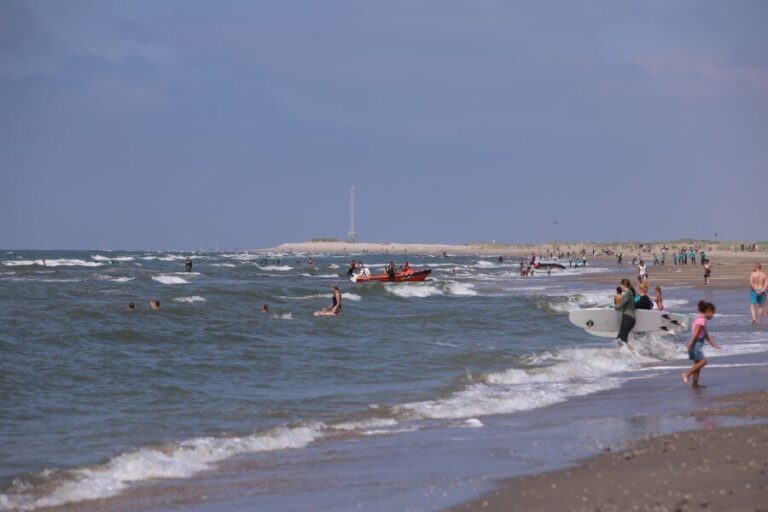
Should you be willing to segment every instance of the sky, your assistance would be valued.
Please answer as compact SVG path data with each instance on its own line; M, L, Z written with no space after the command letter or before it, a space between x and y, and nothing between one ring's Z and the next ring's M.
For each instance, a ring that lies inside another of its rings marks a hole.
M346 237L350 187L356 187L356 227L361 240L435 243L660 240L688 237L751 240L768 240L768 3L764 1L504 1L464 0L310 1L0 0L0 249L214 249L255 248L318 237Z

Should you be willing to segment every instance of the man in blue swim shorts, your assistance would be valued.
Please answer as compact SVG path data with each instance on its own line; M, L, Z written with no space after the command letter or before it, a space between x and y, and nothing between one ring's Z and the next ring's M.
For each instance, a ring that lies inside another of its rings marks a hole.
M762 319L766 312L766 290L768 287L768 278L762 270L760 262L755 264L749 278L750 292L750 310L753 324L757 324L762 323Z

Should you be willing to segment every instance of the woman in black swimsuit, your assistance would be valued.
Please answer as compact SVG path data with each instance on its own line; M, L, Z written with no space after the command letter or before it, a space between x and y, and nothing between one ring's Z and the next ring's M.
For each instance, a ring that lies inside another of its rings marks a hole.
M332 287L333 295L332 304L328 312L338 315L341 309L341 293L337 284L333 284Z

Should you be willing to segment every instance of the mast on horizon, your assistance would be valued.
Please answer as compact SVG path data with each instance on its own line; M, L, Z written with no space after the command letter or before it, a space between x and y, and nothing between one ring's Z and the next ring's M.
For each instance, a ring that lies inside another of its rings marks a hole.
M355 188L351 186L350 191L350 219L349 230L347 234L347 241L350 243L355 243L357 240L357 233L355 232L354 219L354 205L355 207L354 198L354 194Z

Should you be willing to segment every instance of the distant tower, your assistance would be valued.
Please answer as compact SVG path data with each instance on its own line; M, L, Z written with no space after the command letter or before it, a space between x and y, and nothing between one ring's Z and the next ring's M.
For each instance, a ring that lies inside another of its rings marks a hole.
M354 219L354 205L355 207L354 196L355 188L351 186L350 193L350 217L349 230L347 234L347 241L350 243L355 243L357 239L357 233L355 232Z

